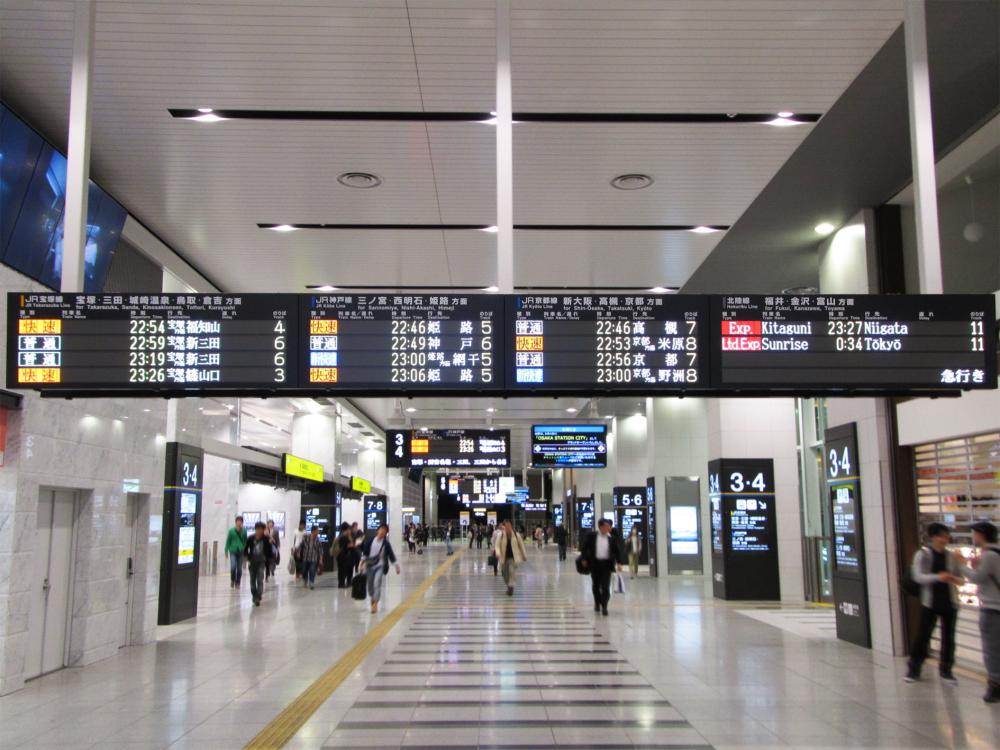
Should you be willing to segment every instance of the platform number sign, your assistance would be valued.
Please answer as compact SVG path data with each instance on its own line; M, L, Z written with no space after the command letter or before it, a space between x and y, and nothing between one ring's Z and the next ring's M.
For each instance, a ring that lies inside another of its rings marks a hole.
M765 494L772 492L768 487L764 472L758 472L755 474L746 474L740 471L734 471L729 474L728 479L728 492L733 493L747 494L755 492ZM714 479L718 484L718 476Z
M196 488L201 486L200 481L200 461L184 456L181 464L179 473L180 481L180 486L186 488Z
M853 463L851 452L851 447L848 445L829 447L827 459L828 477L832 480L840 479L851 476Z
M365 516L365 528L366 532L376 532L387 519L387 500L385 496L377 495L364 498Z

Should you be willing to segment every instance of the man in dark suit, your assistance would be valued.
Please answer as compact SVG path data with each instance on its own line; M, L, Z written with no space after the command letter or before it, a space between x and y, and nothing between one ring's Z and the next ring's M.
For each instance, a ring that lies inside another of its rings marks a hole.
M612 525L607 519L601 519L598 524L598 530L590 532L584 540L581 551L592 579L592 588L596 612L600 610L604 616L608 615L608 605L610 598L611 575L616 569L621 571L622 548L617 536L611 533Z
M554 537L558 546L559 558L560 562L566 560L566 552L568 537L568 533L565 527L561 524L556 526L554 532Z

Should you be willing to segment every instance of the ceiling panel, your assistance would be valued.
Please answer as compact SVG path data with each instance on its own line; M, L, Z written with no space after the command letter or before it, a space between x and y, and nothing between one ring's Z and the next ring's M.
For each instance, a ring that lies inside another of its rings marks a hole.
M784 110L821 113L827 109L902 21L904 0L675 0L512 0L512 58L514 109L526 111L776 112Z

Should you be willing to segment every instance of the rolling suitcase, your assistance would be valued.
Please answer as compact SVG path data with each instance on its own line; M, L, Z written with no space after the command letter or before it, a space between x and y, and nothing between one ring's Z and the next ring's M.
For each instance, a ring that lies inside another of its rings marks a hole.
M352 581L352 598L356 600L362 601L367 598L367 577L365 573L360 573L355 575Z

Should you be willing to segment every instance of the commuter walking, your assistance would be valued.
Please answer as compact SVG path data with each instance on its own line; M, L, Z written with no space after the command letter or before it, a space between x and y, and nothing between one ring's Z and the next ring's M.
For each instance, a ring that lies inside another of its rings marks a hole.
M498 576L499 566L499 559L495 552L498 541L503 533L502 525L498 525L492 532L490 542L492 566L494 571L494 576Z
M475 541L475 532L476 526L475 525L467 527L467 531L469 535L469 549L472 549Z
M353 572L353 564L354 542L350 527L346 522L341 524L340 531L334 546L337 567L338 589L344 589L349 587Z
M305 537L301 546L300 554L303 571L302 575L304 584L311 590L315 588L315 580L320 560L323 553L322 543L319 537L319 526L313 526L309 534Z
M362 554L361 547L363 543L365 535L364 531L360 527L358 522L354 522L351 527L351 534L353 545L351 549L352 553L352 567L354 574L359 572L362 559Z
M972 524L973 540L980 553L967 564L960 558L963 564L962 573L965 578L977 585L980 611L979 622L984 663L988 678L987 690L982 699L987 703L1000 703L1000 547L998 543L998 528L993 524L985 521Z
M414 525L412 523L407 530L407 537L408 551L411 555L416 552L417 544L417 531Z
M504 522L494 547L494 553L503 576L503 580L507 587L507 596L513 596L517 566L526 561L526 552L521 535L515 532L510 520Z
M559 560L564 562L567 558L567 549L568 533L565 527L561 524L555 527L553 534L556 543L558 547Z
M476 530L476 545L477 549L482 549L486 531L484 525L477 525Z
M618 537L611 533L612 527L608 519L601 519L598 524L598 530L589 532L580 550L592 580L592 591L594 599L595 611L600 611L607 617L611 588L611 575L616 570L621 571L621 547Z
M364 542L361 550L364 568L367 578L367 589L371 602L371 614L377 613L380 599L383 579L388 572L390 563L395 565L396 573L400 574L400 566L395 555L388 537L388 528L387 524L382 524L373 537Z
M293 535L291 550L295 564L295 573L296 581L303 576L303 569L302 546L309 533L306 532L306 525L304 521L300 521L298 528Z
M627 541L627 546L628 560L631 579L635 579L638 574L638 569L642 545L642 541L637 527L633 525Z
M233 527L229 529L224 548L224 553L230 558L231 588L239 589L241 584L243 568L244 553L246 547L247 535L243 525L243 519L242 515L236 515Z
M452 526L451 522L448 522L444 534L446 546L446 555L451 556L454 552L452 544Z
M541 526L536 526L534 533L534 539L536 544L536 548L541 551L543 547L543 540L544 534L543 530Z
M260 606L264 588L265 572L274 557L273 545L266 533L266 525L259 521L255 524L255 535L249 539L246 545L246 554L249 565L250 585L252 598L255 606Z
M266 526L266 536L270 539L273 549L273 555L266 568L265 579L266 580L275 575L276 566L280 563L280 535L272 519L268 519Z
M941 629L941 645L938 663L939 673L942 680L949 684L958 684L952 673L955 650L955 633L958 609L957 586L961 584L959 563L946 549L952 538L948 527L939 523L931 523L927 530L929 544L917 551L912 562L911 573L913 580L920 585L921 617L917 635L911 647L908 672L904 680L909 683L920 681L922 665L928 656L930 641L936 624L940 619Z

